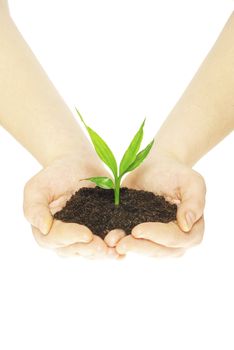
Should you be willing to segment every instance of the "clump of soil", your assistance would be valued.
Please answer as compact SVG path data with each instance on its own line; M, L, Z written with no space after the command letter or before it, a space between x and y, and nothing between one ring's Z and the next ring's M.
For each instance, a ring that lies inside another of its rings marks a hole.
M95 234L104 239L106 235L110 230L118 228L124 230L126 234L130 234L132 229L137 225L144 222L160 222L167 223L176 219L177 205L169 203L164 197L147 191L131 189L124 187L120 188L120 202L119 206L115 206L114 201L114 191L111 189L102 189L97 186L93 188L84 187L74 193L70 199L66 203L65 207L60 211L54 214L54 218L66 222L82 224L86 226Z

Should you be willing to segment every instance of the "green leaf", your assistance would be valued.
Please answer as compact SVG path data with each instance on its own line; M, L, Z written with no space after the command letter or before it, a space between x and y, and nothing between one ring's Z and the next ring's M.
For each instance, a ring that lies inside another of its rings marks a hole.
M79 181L88 180L95 183L98 187L100 187L104 189L112 189L114 188L114 184L112 180L113 179L111 179L107 177L92 177L88 178L82 179Z
M140 128L134 137L124 155L121 161L120 166L120 176L123 176L126 172L130 165L135 161L137 153L140 147L143 137L143 129L145 122L145 118L143 122L140 127Z
M145 149L144 149L140 152L137 155L134 162L130 165L126 171L127 172L129 172L133 170L139 166L147 156L149 153L153 145L154 141L153 139L150 144L147 145Z
M83 118L78 110L76 109L77 112L82 122L85 126L89 134L95 149L98 155L103 162L110 168L113 173L114 177L117 177L117 163L114 156L112 152L104 140L93 130L88 126L85 123Z

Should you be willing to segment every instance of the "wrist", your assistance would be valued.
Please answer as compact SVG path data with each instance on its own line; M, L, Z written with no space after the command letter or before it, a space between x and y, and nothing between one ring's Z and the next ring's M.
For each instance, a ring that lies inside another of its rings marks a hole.
M43 154L39 161L42 166L45 167L49 165L57 160L62 159L73 159L82 163L88 163L93 164L96 166L102 163L96 154L88 140L81 140L78 136L77 139L72 142L72 140L69 140L69 143L64 143L59 147L54 147L47 152Z
M177 149L175 149L169 145L165 146L157 140L157 137L155 137L155 141L150 153L148 157L145 162L159 161L166 158L168 159L172 159L178 162L188 166L192 166L194 164L193 163L186 154L186 153Z
M71 167L72 166L78 166L79 177L83 178L95 176L111 176L108 172L104 167L102 163L99 159L92 158L92 154L88 154L84 155L85 154L78 151L76 152L64 153L59 155L56 157L49 163L43 166L43 168L58 167L62 166L67 168L67 171L68 175Z

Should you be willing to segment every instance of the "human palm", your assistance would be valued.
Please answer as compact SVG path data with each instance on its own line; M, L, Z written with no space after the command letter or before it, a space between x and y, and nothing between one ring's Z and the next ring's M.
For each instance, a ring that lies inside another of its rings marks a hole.
M91 232L88 227L75 223L67 223L54 219L52 215L64 207L67 200L78 190L84 186L95 186L90 181L80 181L80 179L92 176L108 176L107 172L100 162L94 160L91 156L86 158L75 155L66 156L56 160L33 177L26 183L24 191L24 212L25 216L32 225L32 231L35 238L39 245L46 248L52 249L60 255L66 256L79 255L91 258L98 258L108 256L113 257L117 257L115 250L107 245L101 238Z
M126 177L121 185L134 189L151 191L156 194L163 195L169 202L178 204L177 219L168 223L150 222L140 224L134 227L131 234L126 236L124 232L119 232L119 238L117 235L114 243L113 238L110 246L115 247L118 254L125 254L130 251L156 257L167 256L180 256L189 248L201 242L204 234L204 217L203 212L205 204L206 185L203 178L199 173L170 156L158 156L155 158L151 157L144 162L141 166ZM189 217L185 218L187 213L191 213ZM108 242L108 235L104 241Z
M156 194L163 195L169 202L178 204L177 220L166 224L157 222L153 223L148 222L137 225L132 231L131 235L127 235L122 230L116 229L108 233L104 240L94 234L86 226L75 223L66 223L54 219L52 215L64 207L66 202L76 190L84 186L95 186L90 181L80 181L80 179L92 176L109 176L105 168L97 161L72 155L58 159L30 179L25 186L24 193L24 212L26 217L32 225L32 232L38 244L46 248L53 249L60 255L67 256L84 256L90 258L97 258L106 256L115 257L123 257L130 251L153 256L181 256L187 248L191 247L201 242L204 232L204 218L203 214L206 190L205 182L200 174L171 157L166 156L148 159L137 169L125 177L122 185L131 188L151 191ZM188 210L194 214L194 218L188 224L184 218Z

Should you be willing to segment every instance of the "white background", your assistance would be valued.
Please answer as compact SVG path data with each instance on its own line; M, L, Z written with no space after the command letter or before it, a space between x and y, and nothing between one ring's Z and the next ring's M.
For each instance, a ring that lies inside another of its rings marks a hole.
M46 350L50 349L157 349L162 350L181 349L233 349L234 300L233 273L234 268L233 181L234 177L233 162L234 139L232 133L197 163L194 168L204 176L207 186L205 217L206 225L205 237L201 245L188 251L181 259L159 260L130 254L124 261L91 261L79 258L62 259L52 252L38 247L22 212L23 187L26 181L41 169L37 161L5 131L0 128L0 238L0 348L5 350L20 349ZM110 144L119 158L145 115L147 119L145 129L145 144L154 135L178 99L217 38L233 9L234 1L180 1L118 0L52 1L10 0L11 13L18 27L61 94L72 110L77 106L90 125Z

